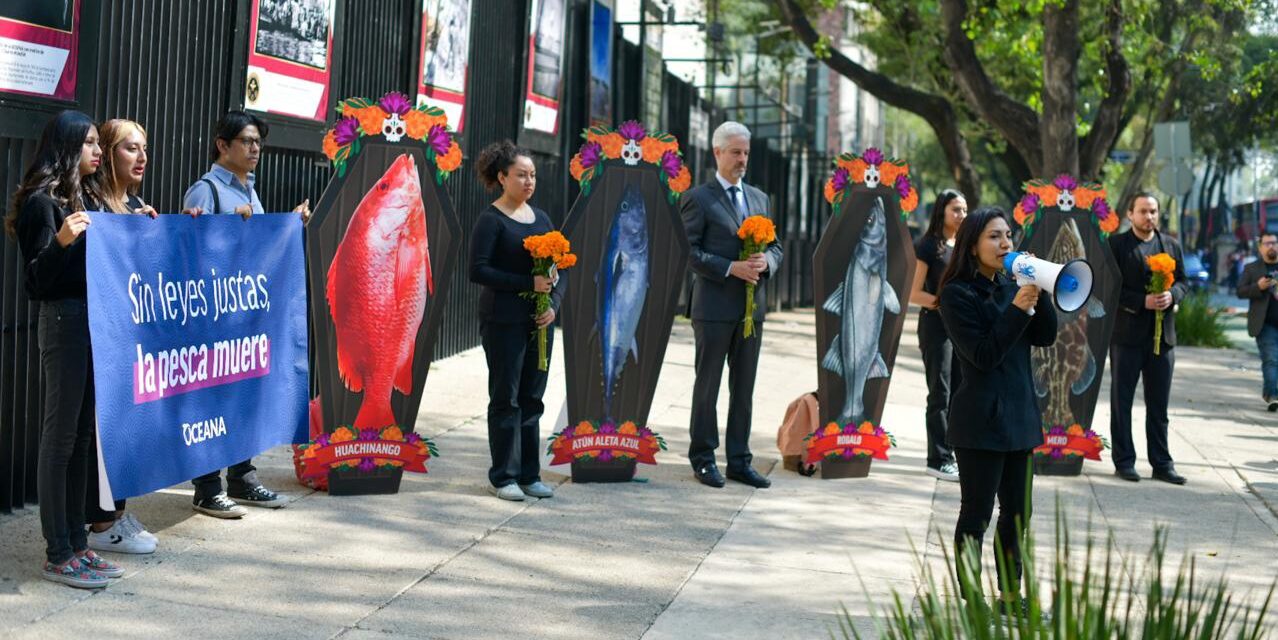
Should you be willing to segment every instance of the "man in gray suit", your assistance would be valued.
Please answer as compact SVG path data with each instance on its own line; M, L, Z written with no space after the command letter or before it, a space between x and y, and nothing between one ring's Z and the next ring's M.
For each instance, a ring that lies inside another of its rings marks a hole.
M779 268L783 252L776 241L763 252L739 259L743 244L737 233L746 216L770 215L768 195L742 181L748 162L751 132L742 124L728 121L717 128L712 139L718 172L711 180L684 193L680 206L691 249L689 263L695 274L692 291L691 317L696 341L695 373L691 418L689 458L698 481L715 488L726 484L715 463L718 435L716 406L725 359L728 363L730 399L727 426L727 477L758 488L770 487L770 481L752 469L749 445L753 392L763 327L766 279ZM748 339L743 336L746 283L756 284L755 334Z
M1260 235L1260 259L1247 265L1244 269L1237 290L1237 296L1250 300L1248 316L1248 334L1256 339L1262 362L1262 398L1270 412L1278 411L1278 302L1275 298L1278 294L1278 282L1275 278L1278 274L1278 234L1266 231Z

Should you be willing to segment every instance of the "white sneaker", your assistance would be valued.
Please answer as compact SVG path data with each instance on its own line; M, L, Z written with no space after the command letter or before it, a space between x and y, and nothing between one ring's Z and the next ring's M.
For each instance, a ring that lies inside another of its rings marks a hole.
M519 485L519 487L525 495L538 498L551 498L555 495L552 488L540 481L536 482L528 485Z
M940 480L951 482L958 482L960 478L958 468L956 464L951 462L943 464L939 469L928 467L926 471L927 475L931 476Z
M158 543L158 538L146 529L132 513L126 512L121 519L141 538L153 541Z
M490 491L496 496L501 499L511 501L523 501L525 498L525 493L515 483L501 487L490 487Z
M149 554L154 552L157 546L155 541L143 538L130 526L122 518L115 521L109 529L101 532L89 531L88 538L88 546L92 549L98 551L131 554Z

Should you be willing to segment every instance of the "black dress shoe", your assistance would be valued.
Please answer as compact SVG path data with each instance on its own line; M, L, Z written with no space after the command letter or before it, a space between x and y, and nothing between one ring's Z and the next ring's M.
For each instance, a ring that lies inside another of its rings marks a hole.
M1163 470L1155 470L1152 477L1157 480L1177 485L1183 485L1187 483L1187 479L1175 471L1174 468L1170 468Z
M737 470L729 469L727 476L729 479L749 485L760 489L769 488L771 484L770 480L760 474L751 467L747 467L742 470Z
M1114 473L1117 476L1124 480L1132 482L1139 482L1141 478L1134 468L1117 468Z
M700 467L694 470L694 474L698 481L705 485L717 488L721 488L725 486L726 482L723 476L714 464L709 464Z

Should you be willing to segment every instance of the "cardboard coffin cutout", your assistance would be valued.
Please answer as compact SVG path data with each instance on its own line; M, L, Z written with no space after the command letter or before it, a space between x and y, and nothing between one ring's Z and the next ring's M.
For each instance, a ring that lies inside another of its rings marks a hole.
M636 462L655 464L655 454L665 443L646 426L670 334L690 249L674 198L688 182L675 139L668 134L647 132L639 123L627 122L615 131L600 126L587 131L587 142L571 163L573 174L582 184L582 192L562 228L579 260L572 271L561 309L566 376L568 426L550 442L555 464L573 462L575 480L629 480ZM585 467L621 466L618 473L587 476Z
M1024 235L1017 250L1030 252L1051 262L1062 264L1076 258L1088 261L1093 273L1092 297L1082 308L1069 314L1057 309L1059 331L1054 346L1032 349L1034 383L1043 420L1046 443L1034 451L1040 472L1054 473L1042 464L1070 467L1060 472L1070 475L1080 472L1083 458L1099 460L1105 442L1091 428L1101 386L1121 285L1118 266L1107 244L1107 236L1118 228L1119 216L1109 208L1104 187L1094 183L1079 183L1069 176L1061 176L1050 182L1036 180L1025 183L1025 195L1012 212Z
M423 472L434 447L413 431L459 248L460 225L441 182L461 159L441 110L413 107L400 94L389 94L376 104L359 98L343 102L344 116L326 137L324 148L339 169L323 196L308 227L307 245L315 355L315 375L322 432L301 456L308 477L327 474L329 491L334 494L395 493L403 470Z

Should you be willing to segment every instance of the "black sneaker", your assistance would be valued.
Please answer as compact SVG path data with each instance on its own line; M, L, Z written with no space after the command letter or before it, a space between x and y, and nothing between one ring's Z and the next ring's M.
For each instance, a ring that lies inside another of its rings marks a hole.
M198 499L193 504L193 508L198 512L214 517L226 519L232 519L241 518L247 513L246 509L230 499L226 493L220 493L214 496Z
M1022 598L1018 598L1010 602L1000 597L997 601L995 610L998 617L1009 617L1015 620L1021 620L1028 621L1030 618L1031 608L1029 600ZM1040 619L1044 622L1050 622L1051 617L1049 612L1040 610L1039 615Z
M260 485L256 485L242 490L233 490L229 491L229 496L243 505L275 509L283 507L288 503L289 499Z

